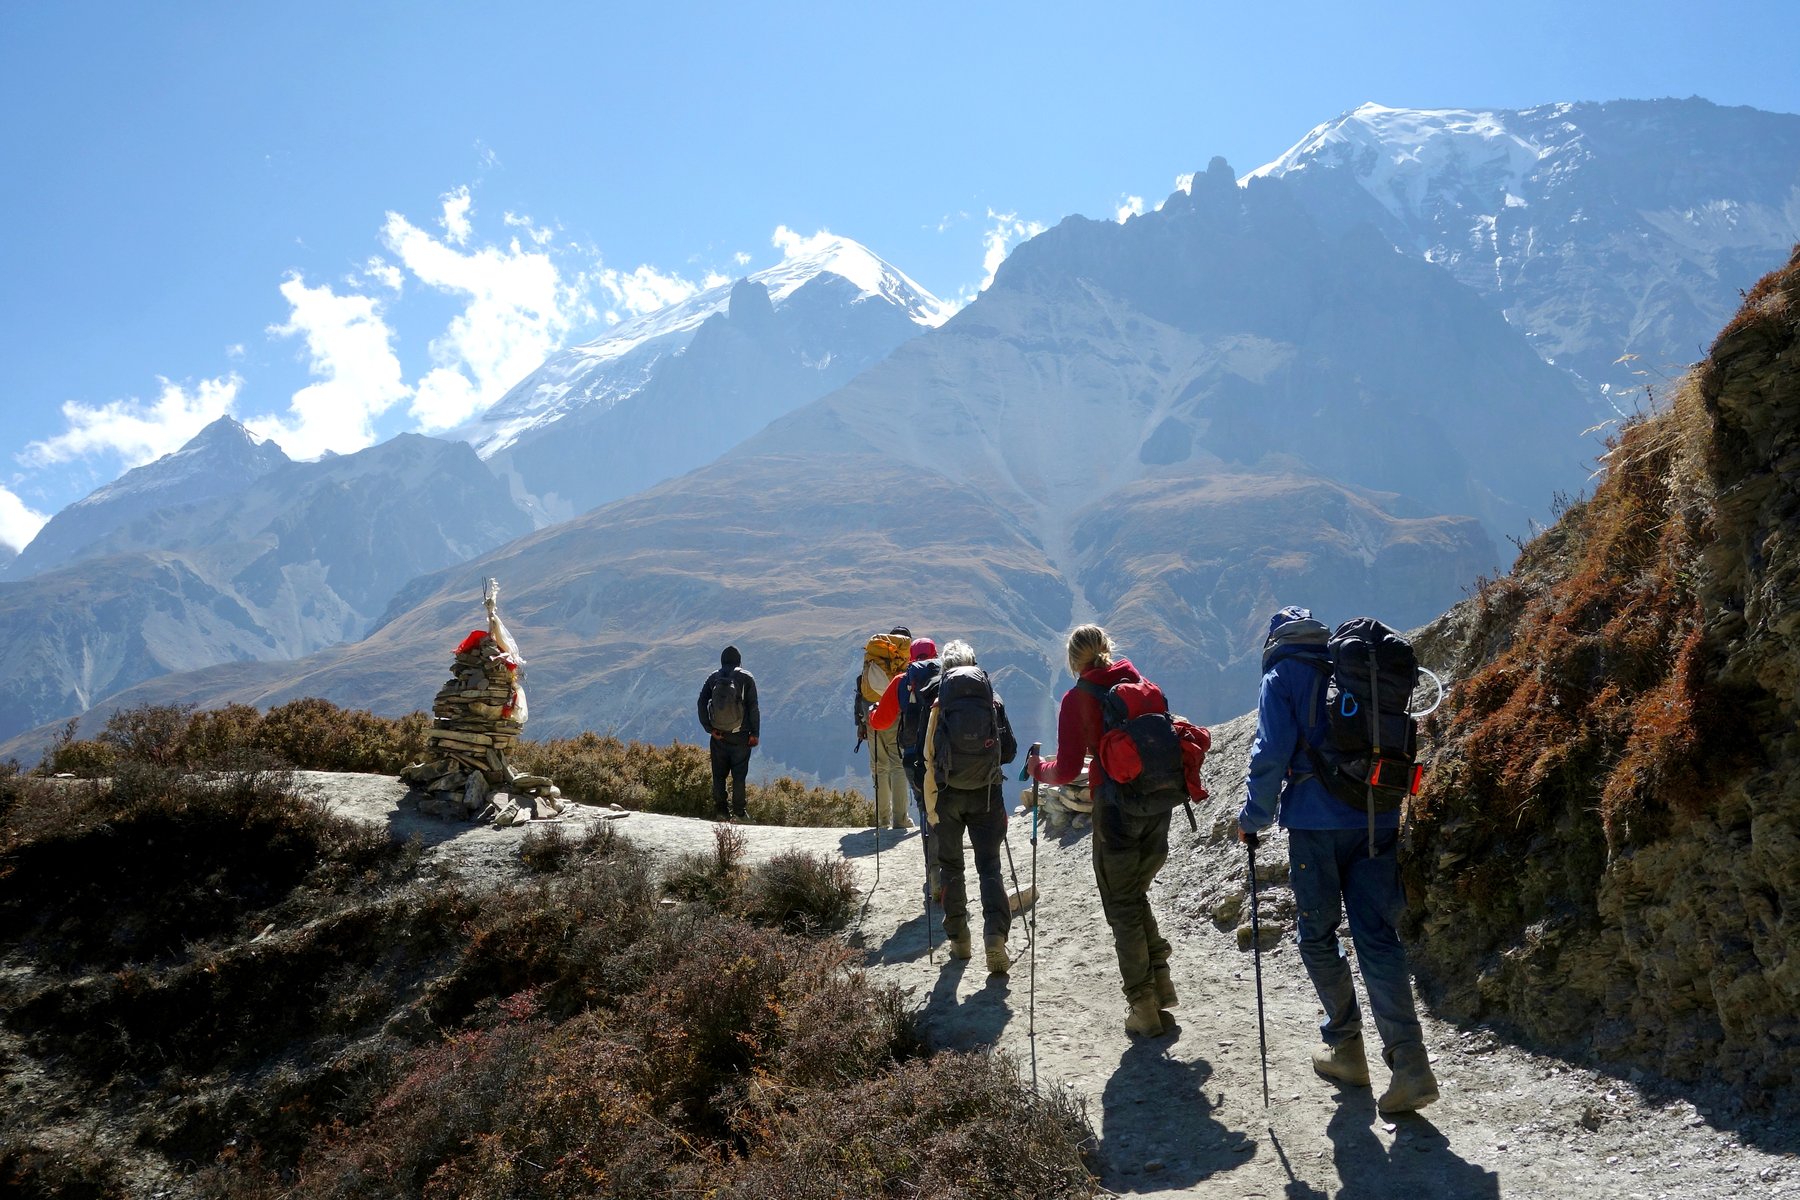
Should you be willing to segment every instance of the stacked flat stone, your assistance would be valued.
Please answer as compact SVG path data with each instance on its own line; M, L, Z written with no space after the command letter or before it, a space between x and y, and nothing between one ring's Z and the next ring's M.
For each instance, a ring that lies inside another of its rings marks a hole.
M507 755L515 746L522 728L508 713L517 677L507 655L500 653L493 637L484 637L455 655L451 678L440 689L433 702L433 726L427 737L428 758L401 771L400 778L414 787L419 810L427 815L474 820L491 816L498 826L558 815L566 806L556 785L545 776L518 774L507 762Z

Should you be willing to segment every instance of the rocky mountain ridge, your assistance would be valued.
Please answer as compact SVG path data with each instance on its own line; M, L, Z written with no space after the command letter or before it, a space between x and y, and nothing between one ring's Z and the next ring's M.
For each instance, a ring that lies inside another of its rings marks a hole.
M1612 397L1607 409L1632 410L1645 382L1678 376L1734 313L1746 288L1800 240L1800 116L1719 106L1697 98L1548 104L1525 110L1409 110L1368 104L1317 127L1280 157L1245 176L1247 186L1272 177L1292 183L1315 218L1336 228L1371 222L1405 252L1440 265L1466 286L1499 305L1548 360L1576 371Z

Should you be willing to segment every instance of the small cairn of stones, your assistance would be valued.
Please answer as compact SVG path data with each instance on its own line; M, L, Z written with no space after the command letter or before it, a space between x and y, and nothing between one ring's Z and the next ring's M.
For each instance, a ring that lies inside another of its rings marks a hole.
M523 663L497 613L498 585L489 579L484 601L489 619L488 629L473 631L456 649L451 676L433 699L433 727L427 737L427 760L405 767L399 778L413 787L420 813L446 818L485 820L503 827L535 819L555 818L568 807L556 785L546 776L517 773L507 762L507 753L515 746L527 714L522 678Z
M1090 825L1093 805L1086 769L1076 779L1065 785L1039 785L1036 790L1039 806L1039 815L1046 833L1058 834L1067 829L1083 830ZM1034 789L1027 787L1022 794L1023 802L1016 811L1016 815L1028 815Z

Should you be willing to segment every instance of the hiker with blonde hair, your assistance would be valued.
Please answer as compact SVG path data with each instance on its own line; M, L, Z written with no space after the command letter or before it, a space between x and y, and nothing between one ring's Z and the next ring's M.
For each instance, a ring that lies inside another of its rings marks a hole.
M1071 632L1067 641L1068 664L1077 684L1063 695L1059 710L1056 755L1027 765L1032 776L1046 785L1065 785L1080 776L1090 756L1094 756L1093 868L1104 912L1113 934L1122 987L1129 1007L1124 1027L1131 1034L1156 1037L1163 1032L1162 1011L1178 1004L1169 966L1171 944L1161 936L1147 894L1168 854L1169 808L1157 814L1128 810L1101 772L1098 755L1105 728L1103 701L1117 686L1148 684L1128 659L1116 658L1117 650L1102 627L1086 623Z
M973 849L982 911L986 964L991 974L1006 974L1011 963L1007 943L1012 913L1001 871L1001 847L1007 823L1001 766L1014 760L1018 746L1001 701L967 641L952 640L943 648L937 698L927 718L924 744L926 811L931 826L943 895L943 924L951 957L961 959L972 957L972 939L964 872L963 846L965 829Z

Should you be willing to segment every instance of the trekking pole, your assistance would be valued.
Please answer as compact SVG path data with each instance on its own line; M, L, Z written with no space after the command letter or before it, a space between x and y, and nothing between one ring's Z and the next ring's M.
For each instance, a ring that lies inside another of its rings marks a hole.
M1257 882L1255 862L1255 841L1246 842L1249 862L1252 935L1257 1001L1259 1036L1259 1050L1261 1058L1264 1103L1266 1109L1269 1105L1269 1097L1263 988L1260 966L1260 932L1257 899Z
M1034 1095L1038 1093L1037 1064L1035 1042L1035 962L1037 913L1035 904L1027 915L1029 936L1028 947L1030 957L1028 1003L1028 1042L1031 1052L1032 1083ZM1032 798L1031 859L1030 870L1033 895L1037 890L1037 868L1038 818L1041 796L1038 772L1035 768L1032 772ZM1041 743L1034 743L1030 750L1028 763L1035 767L1038 761Z
M935 965L932 931L932 894L930 869L932 861L932 835L929 821L927 820L921 837L926 863L926 868L923 889L926 924L928 956L928 963Z

